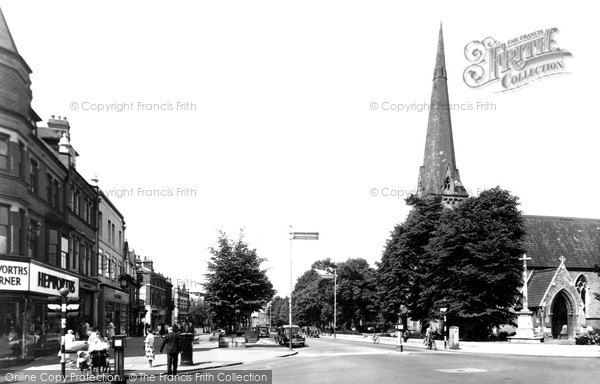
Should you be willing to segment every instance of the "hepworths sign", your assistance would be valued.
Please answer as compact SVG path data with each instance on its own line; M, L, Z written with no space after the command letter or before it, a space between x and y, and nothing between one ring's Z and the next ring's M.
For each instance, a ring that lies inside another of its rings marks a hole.
M64 287L68 289L69 291L68 297L78 297L79 291L79 279L76 277L31 263L30 268L31 277L30 280L30 291L59 296L59 290Z
M463 76L465 83L472 88L478 88L496 83L500 85L499 93L516 89L543 78L568 73L565 69L564 57L572 56L570 52L558 47L554 35L558 32L558 28L549 28L522 35L502 43L491 37L486 38L480 41L473 41L465 46L465 57L472 64L465 69Z

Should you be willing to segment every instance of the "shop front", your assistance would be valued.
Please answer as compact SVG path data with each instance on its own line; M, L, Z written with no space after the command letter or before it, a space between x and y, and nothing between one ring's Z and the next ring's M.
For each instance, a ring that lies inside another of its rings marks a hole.
M129 327L129 294L125 292L106 285L102 287L100 297L99 308L101 308L102 315L98 318L99 324L101 321L101 329L105 336L109 336L111 332L111 329L114 329L114 334L127 334Z
M60 321L60 315L48 310L47 303L56 303L56 298L60 296L58 292L63 287L70 289L68 297L77 298L79 289L79 281L78 277L39 264L34 261L21 261L17 258L13 259L1 258L0 266L0 367L13 365L31 360L36 356L58 352L61 334Z
M91 327L96 327L98 322L96 314L98 313L97 302L98 304L98 290L96 281L82 277L80 280L79 296L81 305L80 310L83 321L87 322Z

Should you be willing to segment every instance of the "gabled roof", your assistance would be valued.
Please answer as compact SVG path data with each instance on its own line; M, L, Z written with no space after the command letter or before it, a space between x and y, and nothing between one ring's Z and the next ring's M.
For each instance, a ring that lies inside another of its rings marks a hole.
M533 258L527 265L531 268L555 268L560 265L559 257L566 257L565 266L570 270L593 268L595 264L600 264L600 219L592 219L545 216L533 216L523 215L526 233L524 243L527 256Z
M528 281L527 288L528 286L528 307L535 308L539 306L553 278L556 273L556 269L537 270L534 270Z

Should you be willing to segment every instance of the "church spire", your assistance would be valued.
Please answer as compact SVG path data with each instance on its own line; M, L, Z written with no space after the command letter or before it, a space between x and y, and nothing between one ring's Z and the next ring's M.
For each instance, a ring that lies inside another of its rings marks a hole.
M459 172L456 166L450 112L450 107L447 84L447 79L442 28L440 23L440 27L434 72L431 100L429 107L429 116L423 164L420 168L418 187L419 195L433 194L442 195L445 205L452 206L468 196L466 191L460 180Z

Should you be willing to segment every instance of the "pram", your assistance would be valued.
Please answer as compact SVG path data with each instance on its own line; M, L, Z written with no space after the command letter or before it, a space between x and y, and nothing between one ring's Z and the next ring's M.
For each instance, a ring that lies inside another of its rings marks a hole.
M77 369L80 369L82 373L86 370L89 370L91 365L91 361L90 354L86 351L77 351L77 358L76 363Z
M108 350L94 350L89 353L91 361L90 367L93 374L105 373L110 372L110 363Z

